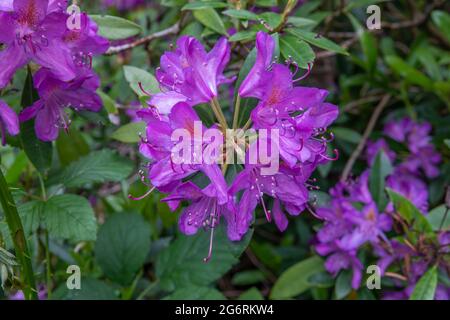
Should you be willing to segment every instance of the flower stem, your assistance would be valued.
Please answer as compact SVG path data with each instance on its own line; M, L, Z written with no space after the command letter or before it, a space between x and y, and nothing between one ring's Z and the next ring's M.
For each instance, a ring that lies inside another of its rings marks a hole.
M240 110L240 101L241 103L240 95L238 94L236 99L235 110L234 108L233 125L233 129L236 129L238 125L239 114Z
M242 129L244 131L250 128L250 127L252 123L252 119L250 117Z
M215 97L212 101L211 99L211 106L215 115L221 126L223 131L225 131L228 127L227 122L219 104L216 98Z
M37 299L37 291L36 291L34 275L31 262L31 258L28 249L21 220L14 201L1 169L0 172L0 201L4 211L4 215L14 244L15 252L17 258L21 266L21 277L23 281L24 288L23 289L25 299L29 300L32 299Z

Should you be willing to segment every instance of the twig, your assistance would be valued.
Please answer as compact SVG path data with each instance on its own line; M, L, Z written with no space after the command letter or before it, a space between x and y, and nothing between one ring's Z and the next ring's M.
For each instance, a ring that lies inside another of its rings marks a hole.
M135 41L127 44L116 46L111 46L104 55L114 55L141 45L147 44L155 39L161 38L170 35L179 33L180 27L180 23L179 21L172 26L168 28L154 33L146 36Z
M274 33L282 31L282 30L286 24L289 16L291 12L295 7L297 1L289 0L288 1L281 15L281 21L279 25L270 32L270 33Z
M360 155L364 148L371 133L372 132L379 117L391 98L391 94L387 94L383 96L380 102L375 109L369 121L361 139L356 149L354 150L346 164L341 177L341 181L344 182L346 181L351 171L353 166L357 159Z
M342 112L346 113L351 111L355 108L363 104L364 104L377 101L384 95L382 94L377 94L375 95L370 95L355 101L353 101L347 104L342 107Z
M403 281L407 281L408 279L404 276L397 273L391 272L385 272L385 275L392 278L398 279Z

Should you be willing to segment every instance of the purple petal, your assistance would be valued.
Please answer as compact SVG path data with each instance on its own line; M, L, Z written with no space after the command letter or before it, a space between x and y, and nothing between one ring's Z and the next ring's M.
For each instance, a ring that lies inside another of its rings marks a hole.
M43 141L52 141L56 140L59 134L58 120L58 106L53 106L47 105L39 111L36 116L35 125L36 136Z
M240 86L239 91L239 95L242 97L252 97L261 98L264 93L261 87L261 80L271 62L274 49L275 45L274 41L271 36L261 31L257 33L256 40L256 58L255 63L249 73Z
M0 100L0 117L2 125L3 125L7 128L6 129L10 135L17 135L19 132L19 120L15 111L4 102L5 101Z
M274 219L276 225L281 232L285 231L288 225L288 220L283 212L281 208L280 202L279 200L275 200L273 205L272 212Z
M14 11L18 14L18 18L21 22L21 24L25 24L29 27L36 27L44 18L47 12L48 0L14 0L13 5Z
M34 59L37 63L44 67L49 68L54 75L59 79L63 81L70 81L76 77L76 70L72 60L71 55L69 49L61 42L57 41L53 41L49 40L48 46L41 46L40 50L37 50Z
M6 86L16 71L18 69L25 65L29 60L22 47L15 44L12 44L2 51L0 51L0 89Z
M167 92L163 92L153 95L149 103L149 105L154 106L158 109L159 113L165 115L170 113L172 108L178 103L181 102L188 102L188 98L182 94L178 93L174 91L171 91Z

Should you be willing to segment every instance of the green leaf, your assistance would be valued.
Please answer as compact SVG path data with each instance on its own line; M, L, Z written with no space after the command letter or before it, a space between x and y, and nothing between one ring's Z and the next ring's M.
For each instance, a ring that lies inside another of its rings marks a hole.
M120 127L115 131L111 134L111 139L112 138L121 142L126 143L136 143L140 141L140 138L139 133L143 134L145 133L146 123L141 121L137 122L132 122L124 125Z
M132 213L116 213L107 219L105 223L100 227L95 247L95 254L96 260L106 276L110 279L122 285L127 285L132 282L138 270L143 266L146 257L150 249L150 226L141 215Z
M351 285L352 273L350 270L342 270L344 271L340 272L336 280L335 289L334 287L334 292L335 298L339 300L343 299L348 296L352 289Z
M210 29L218 33L223 35L227 35L227 32L225 26L218 13L212 8L204 8L206 9L202 9L193 11L193 14L196 20L197 20L205 26Z
M430 78L429 78L421 72L409 65L403 60L397 56L387 56L385 59L388 65L394 72L398 74L410 83L418 85L430 91L433 87L433 83Z
M178 7L183 5L189 0L162 0L161 3L161 5L169 7Z
M74 241L88 241L96 239L96 230L97 228L95 216L92 207L86 198L77 195L69 194L57 195L50 198L44 205L42 212L44 222L49 233L52 237L66 239Z
M282 299L293 298L311 288L312 286L308 280L313 274L324 271L323 260L317 256L313 256L298 263L292 266L283 273L281 275L273 287L270 296L271 299Z
M298 28L302 28L315 25L318 23L314 20L301 17L291 16L289 17L288 18L288 24L292 25Z
M371 169L369 179L369 189L373 199L377 205L379 212L382 212L385 208L388 202L387 197L385 193L385 183L386 177L392 173L393 169L390 160L384 151L380 150L377 155Z
M251 285L259 283L265 280L265 274L258 270L249 270L247 271L242 271L234 275L231 281L232 285L242 286Z
M24 151L20 151L15 157L13 164L10 166L6 174L5 173L5 178L8 184L15 184L19 179L28 164L28 159Z
M20 123L20 139L24 150L27 156L36 169L41 173L45 173L50 168L52 161L52 143L39 140L36 136L35 131L35 120L34 119ZM30 106L39 99L38 93L37 92L33 85L32 73L29 69L23 90L21 102L22 108Z
M256 35L256 31L249 31L245 30L247 31L241 31L236 33L229 38L229 41L232 42L247 40L251 40L255 39Z
M444 142L446 146L450 149L450 139L444 139Z
M197 10L211 8L224 8L229 6L226 3L218 1L196 1L187 4L183 6L181 10Z
M341 140L349 142L354 144L358 144L360 141L362 137L360 133L352 129L344 127L333 127L333 129L332 130L337 140Z
M62 184L67 187L81 187L90 183L99 183L109 181L121 181L130 175L133 169L132 163L127 159L121 157L111 150L107 149L102 149L104 150L92 152L88 155L72 163L61 171L50 178L47 184Z
M133 22L120 17L104 15L90 15L91 18L97 23L99 30L98 32L100 36L102 36L110 40L117 40L126 39L137 35L141 33L142 29L139 25Z
M214 288L194 286L178 289L168 296L163 299L165 300L226 300L225 296L220 292Z
M97 90L97 94L101 97L103 105L108 113L111 114L118 114L118 110L116 106L116 102L108 95L100 90Z
M402 195L389 188L385 188L398 213L409 223L414 223L413 225L421 232L432 232L432 227L422 213L406 198Z
M224 14L231 17L239 19L248 20L257 20L259 19L258 15L257 15L252 12L246 10L242 10L230 9L222 12L222 14Z
M230 241L227 237L225 227L221 225L215 229L213 244L213 250L211 259L206 263L202 260L208 255L210 233L201 230L195 235L189 236L181 235L167 248L162 251L159 255L156 262L156 274L160 281L161 286L164 290L171 291L176 288L187 287L191 285L205 286L215 281L228 271L232 266L238 262L239 257L248 245L252 235L253 230L249 231L242 241L236 242Z
M410 300L433 300L435 295L438 279L437 267L434 266L426 272L419 280L416 285L410 297Z
M348 55L347 51L332 41L322 36L318 36L316 33L299 29L294 28L290 29L287 29L288 32L297 37L315 46L323 49L341 54Z
M253 287L244 292L239 296L238 300L264 300L264 298L260 291L255 287Z
M436 25L442 35L450 42L450 14L444 11L436 10L434 11L433 11L431 15L433 23Z
M79 158L88 154L90 150L89 146L82 135L79 131L72 127L71 127L67 133L60 134L56 142L56 147L60 161L63 166L66 166L72 162L78 160Z
M426 218L434 231L445 230L450 230L450 212L449 208L445 205L444 204L435 208L429 212L426 216Z
M361 35L361 36L360 40L363 51L365 58L366 67L370 74L373 74L375 70L377 61L378 51L377 46L377 42L375 36L371 33L367 31L364 31Z
M139 83L141 83L144 90L150 94L154 94L160 92L159 84L155 77L151 74L146 71L136 67L132 66L124 66L124 72L125 78L129 84L132 90L139 96L147 96L147 94L140 89Z
M69 290L65 282L59 287L55 291L52 295L52 299L63 300L117 300L118 298L114 288L108 284L100 280L88 277L82 277L80 281L82 287L78 290Z
M308 63L312 63L315 58L314 52L308 43L293 36L285 36L280 37L280 48L281 52L285 59L291 58L297 63L299 67L304 69L308 68Z
M263 22L267 25L272 29L274 29L278 27L281 24L282 20L282 16L279 14L274 12L266 11L268 12L261 13L259 16Z

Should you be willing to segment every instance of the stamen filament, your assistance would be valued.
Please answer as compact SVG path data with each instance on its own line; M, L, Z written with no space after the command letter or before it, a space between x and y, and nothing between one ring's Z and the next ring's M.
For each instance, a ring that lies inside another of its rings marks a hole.
M138 197L134 197L130 194L129 193L128 198L134 200L134 201L138 201L143 199L150 195L156 187L153 187L143 195Z

